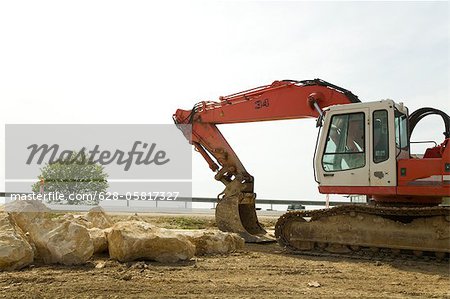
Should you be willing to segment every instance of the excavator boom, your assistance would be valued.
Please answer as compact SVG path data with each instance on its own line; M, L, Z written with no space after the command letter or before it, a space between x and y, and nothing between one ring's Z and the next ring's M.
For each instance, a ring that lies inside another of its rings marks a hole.
M290 80L276 81L269 85L259 87L219 98L219 102L205 101L197 103L192 110L177 110L173 117L176 124L192 124L192 137L189 132L184 132L195 148L204 158L212 171L216 172L215 179L220 181L225 185L225 189L219 196L216 211L216 222L221 230L240 233L249 242L267 241L266 232L258 222L255 210L254 178L247 171L232 148L216 126L222 124L306 118L320 118L325 107L343 104L360 103L359 98L348 90L319 79L296 81Z

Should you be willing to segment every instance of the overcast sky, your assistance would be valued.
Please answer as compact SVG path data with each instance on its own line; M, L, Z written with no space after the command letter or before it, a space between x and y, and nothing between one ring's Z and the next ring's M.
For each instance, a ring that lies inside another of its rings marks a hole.
M422 106L432 106L449 112L449 2L332 2L312 2L164 1L153 2L145 1L3 1L0 5L0 98L2 107L0 136L4 141L4 123L172 123L171 117L177 108L191 108L198 100L216 100L220 96L284 79L306 79L321 78L352 91L365 102L388 98L403 102L413 111ZM220 126L222 130L250 173L255 176L257 193L260 198L322 199L313 178L312 159L316 135L314 120L299 120ZM198 153L193 154L193 195L214 197L222 188ZM437 117L431 117L418 126L413 139L443 141L443 126ZM4 166L4 146L2 142L0 155L2 170ZM3 170L0 179L4 181Z

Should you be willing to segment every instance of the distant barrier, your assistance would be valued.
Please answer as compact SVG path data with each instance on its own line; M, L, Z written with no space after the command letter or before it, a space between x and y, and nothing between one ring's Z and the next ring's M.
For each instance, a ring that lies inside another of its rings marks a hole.
M124 207L129 212L146 211L153 211L157 212L172 211L175 209L183 210L192 208L192 203L211 203L214 209L217 202L217 198L196 197L179 197L174 200L156 200L149 198L148 199L141 197L132 197L123 195L119 195L116 200L101 201L99 205L109 210L123 210ZM256 199L256 204L270 205L270 210L274 210L273 205L291 205L314 206L325 206L327 201L299 200L295 200L291 199L287 200L263 199ZM93 206L84 205L52 204L45 204L54 210L61 210L82 211L89 210ZM10 198L12 194L30 194L32 193L10 192L0 192L0 197L5 198ZM329 206L336 206L350 203L350 201L329 201Z

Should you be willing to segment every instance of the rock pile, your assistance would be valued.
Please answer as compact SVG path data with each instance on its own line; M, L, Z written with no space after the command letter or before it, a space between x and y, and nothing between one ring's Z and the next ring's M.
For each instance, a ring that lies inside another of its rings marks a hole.
M0 269L14 270L22 268L30 264L35 260L48 264L55 263L69 265L82 264L89 260L93 254L108 251L110 258L123 262L144 259L167 263L189 260L195 255L224 254L241 249L244 245L244 241L239 235L217 231L202 231L174 230L159 228L136 217L127 220L114 223L100 207L93 208L85 216L68 214L61 216L55 216L41 201L16 201L7 207L7 212L0 212Z

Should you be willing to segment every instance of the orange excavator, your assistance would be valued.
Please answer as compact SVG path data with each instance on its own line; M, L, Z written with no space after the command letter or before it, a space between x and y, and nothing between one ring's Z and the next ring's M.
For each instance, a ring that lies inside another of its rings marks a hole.
M324 251L336 253L355 252L368 249L372 251L387 250L395 254L412 253L419 256L433 254L440 260L448 257L450 250L450 208L441 204L450 198L450 118L444 111L431 108L422 108L410 114L404 105L390 100L363 103L350 91L319 79L301 81L285 80L222 97L217 101L203 101L195 104L192 110L178 109L173 116L175 122L195 148L204 158L212 171L216 172L215 179L225 184L225 190L219 194L216 210L216 222L220 230L238 233L248 242L262 242L274 240L258 222L255 206L254 178L246 169L217 127L222 124L308 118L317 118L318 135L314 159L314 174L320 192L326 194L367 195L368 203L363 205L349 204L321 210L305 211L291 211L280 217L275 227L275 237L279 244L294 251ZM423 155L411 155L410 150L410 138L417 123L427 115L438 115L442 117L445 129L443 143L427 149Z

